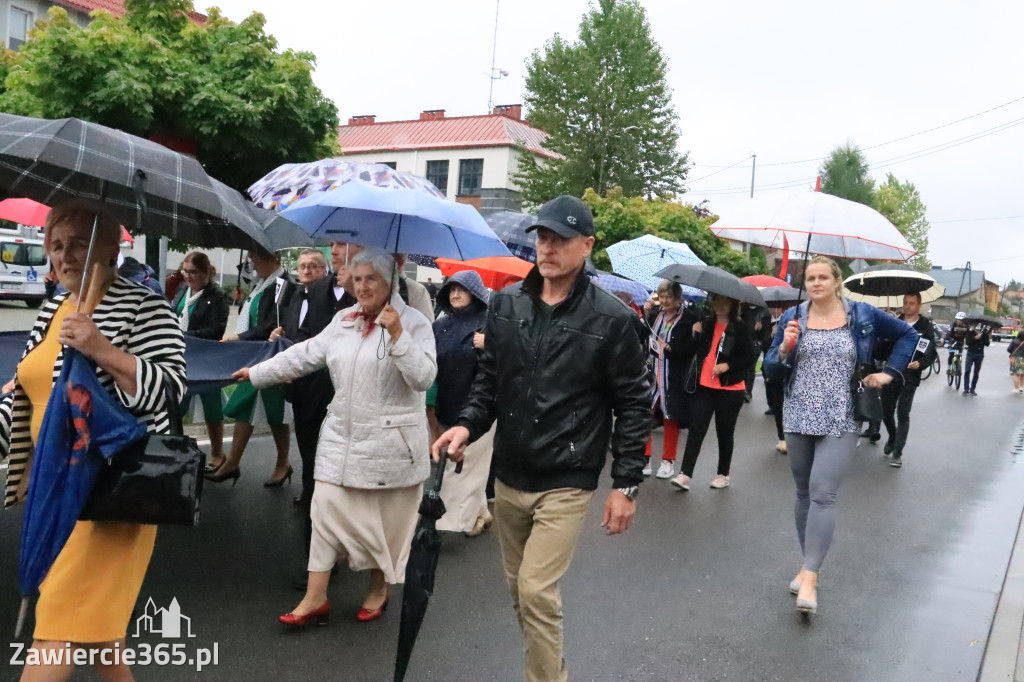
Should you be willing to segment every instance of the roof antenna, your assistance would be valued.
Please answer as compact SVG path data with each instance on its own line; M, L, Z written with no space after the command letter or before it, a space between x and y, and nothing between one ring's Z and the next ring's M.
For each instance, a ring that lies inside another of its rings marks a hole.
M493 113L493 92L494 82L500 78L509 76L509 71L502 69L495 68L496 54L496 45L498 32L500 0L496 0L495 25L494 36L492 48L492 60L490 74L490 81L489 98L487 112L488 115ZM494 74L497 70L497 75Z

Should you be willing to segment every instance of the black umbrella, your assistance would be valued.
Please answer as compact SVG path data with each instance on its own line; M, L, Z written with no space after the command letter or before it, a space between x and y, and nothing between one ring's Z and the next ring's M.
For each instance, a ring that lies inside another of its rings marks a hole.
M0 190L11 196L27 197L51 206L62 201L78 197L100 201L124 224L142 229L147 234L163 235L202 247L252 248L257 245L272 251L262 227L247 207L241 194L208 176L198 161L153 142L105 126L76 119L51 120L0 114Z
M765 300L755 286L718 267L703 265L690 265L677 263L666 267L655 273L654 276L670 280L706 291L712 294L717 294L762 307L767 307Z
M931 302L941 297L944 292L944 287L928 274L903 266L884 265L870 267L859 273L850 276L843 283L845 288L855 295L843 294L853 300L862 300L874 304L879 304L869 298L880 297L902 298L903 294L914 293L920 294L923 302ZM881 304L896 305L892 302L887 301ZM902 300L897 304L902 305Z
M442 451L440 460L434 467L433 486L425 491L419 510L420 519L415 530L406 569L399 634L396 657L394 680L400 682L404 679L413 648L424 617L429 600L433 592L441 544L435 522L442 517L446 510L440 494L447 458L447 451ZM461 461L455 470L457 474L461 471Z
M1001 319L986 315L970 315L965 318L964 322L969 325L985 326L992 330L1000 328L1005 325Z
M778 285L769 287L760 288L760 292L763 298L766 303L780 303L785 304L790 303L794 304L802 301L806 299L806 292L789 286Z

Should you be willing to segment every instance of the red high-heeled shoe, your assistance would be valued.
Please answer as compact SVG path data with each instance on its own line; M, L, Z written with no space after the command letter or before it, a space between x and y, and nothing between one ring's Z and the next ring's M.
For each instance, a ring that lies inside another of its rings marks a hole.
M369 622L380 618L387 607L390 600L390 590L389 590L384 602L379 608L373 609L367 609L361 606L356 616L358 622Z
M294 627L303 627L313 622L319 626L326 625L331 611L330 604L326 601L322 606L302 616L298 616L293 613L289 613L279 616L279 622Z

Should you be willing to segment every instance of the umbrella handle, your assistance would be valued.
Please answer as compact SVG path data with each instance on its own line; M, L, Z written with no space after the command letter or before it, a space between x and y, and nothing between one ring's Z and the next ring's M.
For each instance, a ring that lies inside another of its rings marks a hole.
M84 300L81 304L80 308L80 312L90 316L98 306L102 299L105 293L105 286L103 274L103 265L100 263L94 263L91 268L91 273L89 287Z

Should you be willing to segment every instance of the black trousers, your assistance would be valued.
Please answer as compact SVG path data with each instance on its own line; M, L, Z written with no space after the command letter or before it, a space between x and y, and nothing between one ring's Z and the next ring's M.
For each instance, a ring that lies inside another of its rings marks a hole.
M784 391L784 381L766 381L765 386L766 396L769 407L772 411L777 431L777 436L780 441L785 440L785 436L783 430L783 413Z
M889 438L893 444L893 456L902 457L904 447L906 443L910 426L910 415L917 386L906 385L898 386L891 383L882 388L881 398L883 410L883 419Z
M710 389L700 385L690 400L690 420L681 471L691 478L713 415L714 416L719 449L718 474L728 476L730 469L734 445L734 432L740 410L744 403L744 391L740 390Z
M305 556L308 557L310 546L312 529L310 512L314 486L314 479L315 457L322 421L296 420L294 424L295 436L302 465L301 477L302 481L302 506L305 514L304 535Z

